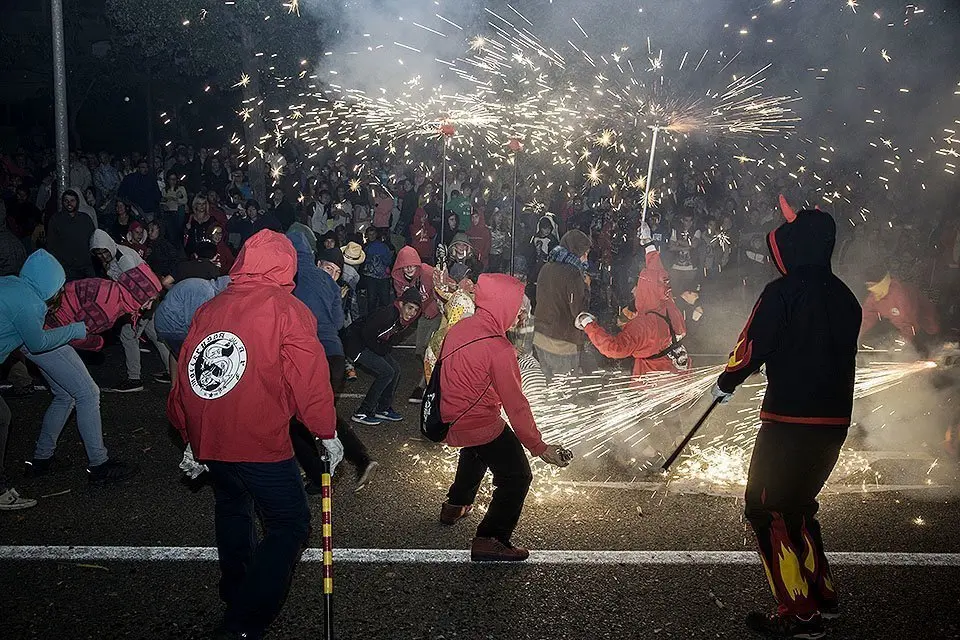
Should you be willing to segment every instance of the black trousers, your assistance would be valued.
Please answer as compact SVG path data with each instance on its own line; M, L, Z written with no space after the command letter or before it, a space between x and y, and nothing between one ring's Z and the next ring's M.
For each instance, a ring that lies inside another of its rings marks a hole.
M825 607L836 607L837 599L816 515L819 506L816 498L837 463L841 447L847 435L847 429L843 427L764 422L759 431L750 464L745 497L745 514L754 531L766 574L781 614L807 616Z
M295 418L290 423L290 435L296 459L310 481L316 484L321 484L323 467L315 436L300 422ZM337 435L344 449L344 457L360 474L371 460L367 449L348 423L337 417ZM345 383L345 356L327 356L331 380L331 385L335 394L341 393Z
M505 427L503 433L490 443L461 449L455 479L448 492L448 501L454 505L472 505L487 469L493 473L494 490L489 507L477 530L477 537L494 537L508 545L517 525L532 478L532 472L524 449L514 432L509 427Z

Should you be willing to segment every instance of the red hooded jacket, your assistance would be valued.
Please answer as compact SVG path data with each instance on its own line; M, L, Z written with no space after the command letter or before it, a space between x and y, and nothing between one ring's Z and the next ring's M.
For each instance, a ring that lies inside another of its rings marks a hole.
M669 275L662 265L659 252L649 245L646 254L646 267L640 274L634 293L636 314L617 336L611 336L596 321L587 325L585 331L593 344L604 356L617 359L631 356L635 358L633 375L638 376L655 371L681 371L689 369L690 363L687 357L685 366L680 366L667 355L655 358L650 358L662 353L671 346L673 339L666 317L677 337L681 339L686 332L685 322L673 299L670 287Z
M431 261L433 257L435 248L434 239L437 234L436 230L430 223L427 215L425 211L422 207L418 207L415 213L413 221L409 226L409 234L411 238L411 244L416 250L422 261Z
M74 348L97 351L103 347L104 339L99 334L110 329L120 317L130 314L135 325L143 304L158 295L162 289L160 281L147 265L144 263L123 273L116 282L97 278L89 278L68 282L65 286L60 306L47 316L46 327L62 326L75 322L83 322L87 330L87 338L69 342Z
M167 411L170 422L192 446L196 459L232 462L279 462L294 457L289 432L289 420L295 415L316 436L327 439L334 436L336 417L326 355L317 338L317 321L306 305L292 295L297 259L294 247L284 235L264 229L246 241L230 273L231 281L225 291L201 306L194 317L182 349L175 381L168 400Z
M409 245L399 249L391 274L396 298L399 299L407 289L415 286L419 288L422 302L421 314L422 318L431 319L437 317L439 310L438 302L433 283L434 277L434 268L422 263L418 251ZM418 270L410 280L403 275L403 268L409 266L417 266Z
M934 336L940 332L939 318L935 306L914 287L891 277L887 294L880 299L872 292L863 303L860 335L863 336L882 320L888 320L900 333L905 338L912 341L919 332Z
M486 224L482 210L476 208L471 216L476 216L480 219L476 221L471 217L471 223L466 233L474 250L475 255L485 269L488 265L492 240L490 231Z
M441 370L441 416L444 421L453 421L445 441L449 446L464 447L486 444L500 436L505 426L501 413L502 406L521 443L535 456L542 454L546 446L536 425L529 404L522 391L516 350L506 336L506 331L516 320L523 300L524 286L518 279L502 274L481 274L475 289L476 314L453 325L445 337L440 356L446 359ZM493 336L468 345L472 340Z

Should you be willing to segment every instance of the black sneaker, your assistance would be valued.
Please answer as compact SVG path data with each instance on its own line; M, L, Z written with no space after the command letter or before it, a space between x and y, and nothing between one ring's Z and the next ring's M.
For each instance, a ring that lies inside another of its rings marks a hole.
M751 612L746 618L746 624L750 629L767 637L774 638L784 638L804 640L814 640L827 636L820 613L814 613L808 618L790 615L782 616L776 613L769 614L760 612Z
M142 381L138 379L134 379L126 378L117 384L110 387L104 387L102 391L116 393L124 393L139 392L145 390Z
M425 389L418 386L411 393L408 400L409 404L422 404Z
M159 383L164 384L171 384L172 380L170 374L166 372L161 372L154 374L154 380Z
M54 456L46 459L35 459L25 461L25 475L28 477L36 478L51 474L56 473L65 469L69 466L66 462Z
M139 473L140 469L137 465L132 465L116 460L111 459L104 463L96 466L91 466L87 468L89 483L116 483L127 479Z

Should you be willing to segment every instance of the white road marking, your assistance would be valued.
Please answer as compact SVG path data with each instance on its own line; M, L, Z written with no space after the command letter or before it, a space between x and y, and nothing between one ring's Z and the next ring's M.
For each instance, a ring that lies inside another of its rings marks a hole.
M558 480L552 479L548 484L581 488L591 488L648 491L666 490L671 493L710 495L725 497L742 497L744 489L742 485L725 487L705 484L694 480L673 480L668 484L662 481L594 481ZM944 485L931 484L829 484L823 488L822 495L839 495L930 490L948 488Z
M749 551L604 551L582 550L534 550L526 564L561 565L599 565L618 564L641 565L758 565L757 553ZM217 561L217 549L212 547L69 546L0 546L0 560L95 561ZM469 561L469 553L465 550L435 549L334 549L335 562L368 564L397 563L430 564L465 563ZM960 567L960 554L939 553L855 552L836 552L828 554L831 563L853 566L944 567ZM316 563L323 560L322 549L311 548L304 551L303 562Z

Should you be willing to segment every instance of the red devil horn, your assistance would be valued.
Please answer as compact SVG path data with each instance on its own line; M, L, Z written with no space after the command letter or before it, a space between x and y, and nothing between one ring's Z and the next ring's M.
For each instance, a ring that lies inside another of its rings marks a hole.
M779 196L779 204L784 217L789 224L795 221L797 217L796 213L792 207L789 204L784 196L781 193Z

